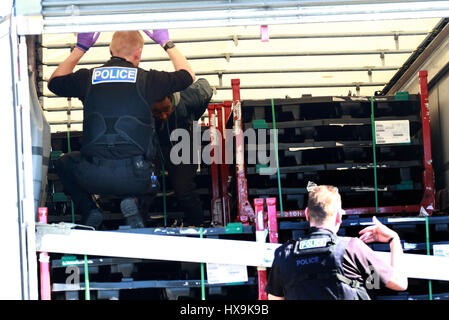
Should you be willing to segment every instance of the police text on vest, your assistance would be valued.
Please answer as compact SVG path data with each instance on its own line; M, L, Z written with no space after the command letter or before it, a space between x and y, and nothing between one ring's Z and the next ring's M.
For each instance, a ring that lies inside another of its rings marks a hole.
M92 84L108 83L115 82L122 82L135 83L137 78L137 68L117 67L100 67L93 70L92 80Z
M313 256L315 257L304 258L296 260L296 264L297 266L302 265L312 264L320 262L319 261L319 257L317 256Z

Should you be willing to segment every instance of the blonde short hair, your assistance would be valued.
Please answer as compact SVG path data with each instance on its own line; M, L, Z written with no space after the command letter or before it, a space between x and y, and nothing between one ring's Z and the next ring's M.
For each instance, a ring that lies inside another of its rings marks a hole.
M312 188L309 193L308 204L307 206L308 210L309 220L310 220L319 225L320 225L330 217L335 215L341 208L341 197L336 187L325 185L320 185Z
M138 48L143 48L144 42L143 37L139 31L119 31L114 33L110 45L110 50L113 55L125 57L133 55Z

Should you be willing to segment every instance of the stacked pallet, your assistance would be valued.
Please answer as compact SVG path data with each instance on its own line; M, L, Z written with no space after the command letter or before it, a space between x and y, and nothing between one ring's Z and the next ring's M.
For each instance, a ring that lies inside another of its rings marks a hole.
M307 194L306 187L309 181L337 186L341 194L344 208L375 207L375 192L377 188L378 206L390 206L419 204L423 193L422 173L423 169L423 149L421 133L421 109L418 95L399 95L387 97L368 97L305 97L297 99L251 100L242 100L243 129L265 130L277 128L277 149L279 161L279 183L276 169L270 175L264 174L264 165L247 163L248 193L250 197L276 197L281 194L284 210L299 210L304 208L307 202ZM373 124L377 126L375 145L373 150ZM380 129L391 130L387 126L394 123L392 131L382 133ZM374 118L370 118L373 110Z

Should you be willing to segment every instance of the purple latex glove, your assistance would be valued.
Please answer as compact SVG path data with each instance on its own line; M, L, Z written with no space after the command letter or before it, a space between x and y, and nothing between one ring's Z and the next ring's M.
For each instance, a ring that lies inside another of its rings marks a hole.
M100 35L99 31L96 35L94 31L89 33L78 33L77 38L77 42L76 47L83 51L84 52L88 51L90 47L92 47L97 40Z
M168 41L170 40L168 30L166 29L156 29L158 30L153 30L153 33L147 30L143 30L144 33L148 35L151 39L157 43L162 46Z

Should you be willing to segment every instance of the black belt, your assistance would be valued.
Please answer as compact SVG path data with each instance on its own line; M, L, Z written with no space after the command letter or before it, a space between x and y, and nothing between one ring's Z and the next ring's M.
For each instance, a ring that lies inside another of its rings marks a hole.
M333 272L331 273L323 273L309 274L311 273L300 274L298 277L299 281L310 280L323 280L330 279L335 277L340 281L352 287L353 288L357 288L361 287L361 283L359 281L352 279L350 279L343 275L338 273L339 272Z
M126 165L131 165L138 161L145 161L145 157L142 155L137 155L139 156L134 156L129 158L115 159L111 159L101 158L93 156L84 157L85 160L95 165L104 166L114 167Z

